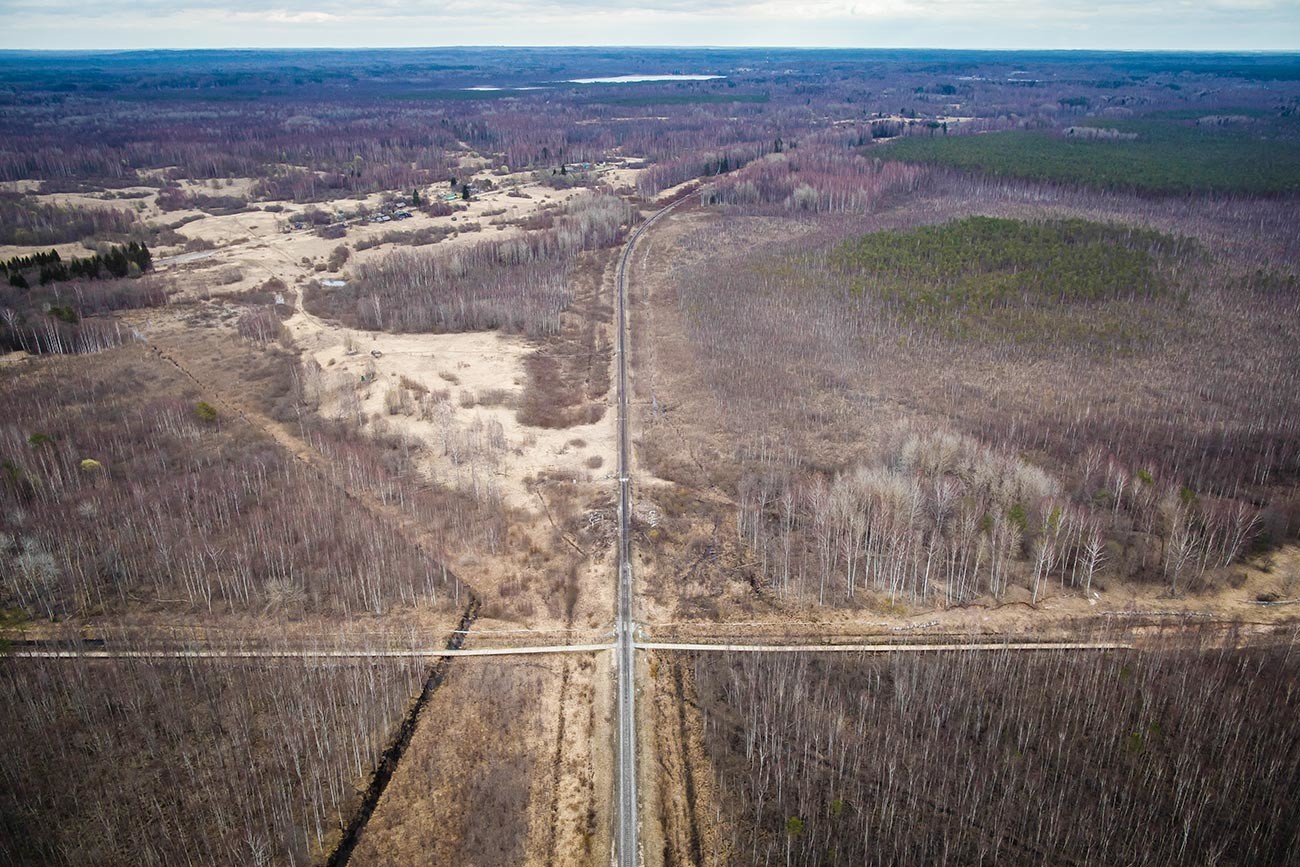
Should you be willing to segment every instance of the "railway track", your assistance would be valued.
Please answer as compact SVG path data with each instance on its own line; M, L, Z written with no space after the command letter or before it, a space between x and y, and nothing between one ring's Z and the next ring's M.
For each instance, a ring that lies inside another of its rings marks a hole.
M627 312L628 267L638 242L651 227L684 200L678 200L655 213L631 234L619 259L616 278L618 331L616 341L619 499L618 504L619 533L617 567L618 589L616 635L617 669L617 727L616 826L614 834L617 864L621 867L636 867L639 863L636 726L635 621L632 563L630 553L631 482L630 445L628 428L629 398L627 351L629 340L629 322Z

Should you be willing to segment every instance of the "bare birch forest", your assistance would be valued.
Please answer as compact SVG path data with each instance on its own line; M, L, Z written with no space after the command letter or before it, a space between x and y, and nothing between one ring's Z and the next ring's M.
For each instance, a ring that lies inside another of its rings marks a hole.
M1 514L4 604L46 619L125 611L142 605L189 612L382 613L394 607L452 608L459 589L444 564L363 508L350 506L339 490L349 485L375 491L377 496L419 511L421 498L407 494L412 478L391 472L371 444L323 426L313 439L339 475L333 477L293 459L237 418L229 418L177 381L173 371L137 349L121 349L102 357L94 370L69 360L5 382L0 392L5 422L0 434L4 471ZM433 529L463 513L448 511Z
M375 264L359 267L352 285L312 293L312 309L320 315L333 316L359 328L403 332L456 331L501 329L537 337L559 333L560 315L570 302L569 281L574 257L581 252L613 245L633 219L628 204L610 194L586 193L571 200L555 214L546 214L528 234L513 239L486 241L456 252L397 250Z
M348 819L357 783L365 778L417 688L425 666L413 659L346 661L153 660L7 659L0 668L8 743L0 758L0 862L11 865L50 864L145 865L315 864Z
M889 167L860 162L833 179L800 170L803 155L774 157L741 171L704 197L716 213L680 240L672 293L691 352L688 368L707 391L667 391L655 397L691 407L690 429L739 473L715 467L713 478L736 493L736 535L763 585L793 599L825 604L853 603L859 597L948 605L1021 587L1035 603L1047 592L1094 593L1097 581L1138 580L1181 594L1228 567L1252 546L1288 538L1297 528L1297 353L1289 334L1300 320L1295 294L1268 288L1295 266L1294 226L1273 206L1218 201L1190 218L1173 206L1129 198L968 180L938 172L897 175ZM681 432L651 413L651 460ZM810 211L839 210L843 217L802 217L801 199ZM787 175L822 185L793 189ZM734 253L719 258L719 230ZM1245 232L1274 239L1251 246Z
M1287 864L1300 845L1294 793L1300 782L1300 750L1293 735L1297 696L1295 647L1255 651L898 654L881 658L846 655L749 654L696 656L694 666L708 753L715 770L725 828L715 862L756 865L856 865L1026 863L1179 865L1188 863Z

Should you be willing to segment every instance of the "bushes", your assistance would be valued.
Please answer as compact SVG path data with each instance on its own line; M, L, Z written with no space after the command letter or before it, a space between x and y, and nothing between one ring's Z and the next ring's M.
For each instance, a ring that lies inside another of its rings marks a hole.
M350 258L350 251L346 245L338 245L332 250L327 263L330 271L339 271Z
M215 215L228 215L249 211L248 200L233 196L214 196L182 190L179 186L169 186L160 190L157 197L157 204L160 210L167 212L179 210L198 210Z
M355 248L360 251L386 244L406 245L415 247L435 244L454 234L458 228L450 226L431 226L418 229L389 231L378 237L360 238L355 243Z

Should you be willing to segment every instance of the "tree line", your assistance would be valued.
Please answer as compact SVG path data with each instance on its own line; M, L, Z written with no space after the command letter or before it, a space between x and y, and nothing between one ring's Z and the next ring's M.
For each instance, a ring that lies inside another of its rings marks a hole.
M0 272L8 277L9 285L19 289L29 289L34 281L39 285L78 279L99 279L103 277L123 278L133 274L142 274L152 267L152 254L145 244L133 241L125 245L110 245L88 257L74 257L65 261L56 250L15 257L0 262Z
M399 250L356 268L347 286L315 289L306 298L311 312L335 318L354 327L401 332L501 329L535 335L556 333L569 298L568 273L576 254L617 243L633 218L630 209L619 198L603 194L582 194L570 200L561 209L538 218L542 223L520 237L478 243L452 252Z
M9 281L0 286L0 350L22 350L33 354L46 353L67 354L92 352L119 345L131 338L131 332L114 321L96 315L118 310L157 306L167 302L168 284L155 275L140 276L151 268L152 256L146 245L131 242L124 246L115 246L95 255L64 260L56 250L12 258L0 263L0 272L9 274Z
M1268 137L1234 130L1209 130L1183 121L1160 118L1129 121L1122 119L1096 119L1080 129L1116 130L1114 137L1067 135L1058 130L1007 130L984 135L958 135L930 138L910 136L888 144L880 153L887 158L944 165L995 175L1153 193L1189 195L1203 192L1257 195L1287 195L1300 189L1300 143L1293 128Z
M0 244L31 246L76 242L105 235L124 235L138 224L136 215L125 208L69 206L37 201L25 196L0 195Z
M1201 495L1139 467L1135 472L1097 446L1081 456L1075 490L1023 459L946 430L898 430L876 463L850 467L829 478L790 465L788 456L776 451L757 454L740 484L736 527L764 585L795 598L815 599L818 604L851 600L867 591L896 602L959 604L984 595L1000 599L1013 584L1022 584L1034 603L1051 591L1092 593L1100 573L1157 575L1173 593L1184 591L1210 571L1228 567L1252 544L1260 527L1260 508L1238 499Z

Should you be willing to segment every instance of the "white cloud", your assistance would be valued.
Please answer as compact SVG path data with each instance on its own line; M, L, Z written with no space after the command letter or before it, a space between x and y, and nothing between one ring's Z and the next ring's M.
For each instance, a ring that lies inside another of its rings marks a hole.
M1300 49L1300 0L963 0L538 0L441 0L435 4L410 0L247 0L0 0L1 47L156 47L507 44L663 44L1097 48Z
M316 24L345 21L344 17L333 13L318 11L293 11L282 9L273 10L232 12L224 16L236 21L257 22L266 22L280 24L312 23Z

